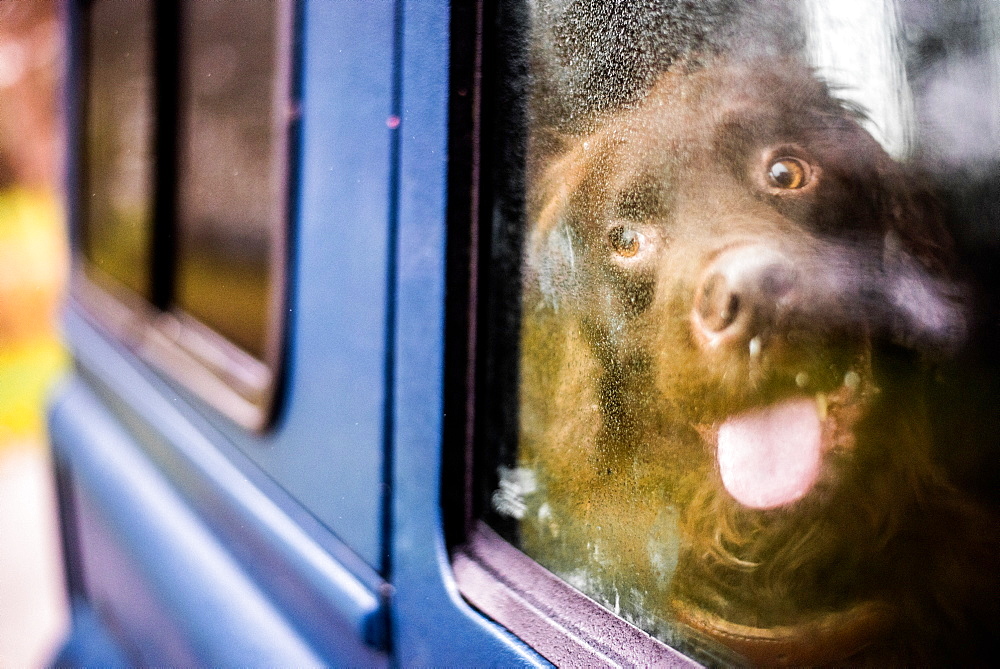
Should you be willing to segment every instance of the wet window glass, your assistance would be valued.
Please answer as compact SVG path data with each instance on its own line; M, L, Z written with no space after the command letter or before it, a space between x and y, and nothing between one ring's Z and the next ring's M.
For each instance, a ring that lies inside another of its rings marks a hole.
M285 176L289 95L288 3L215 0L185 3L182 14L181 100L179 177L179 252L175 302L183 309L257 357L263 357L281 269L281 248L286 218Z
M83 251L94 268L148 299L151 293L150 271L153 206L153 172L154 108L152 6L150 2L126 0L95 0L88 13L87 60L85 175L82 196L85 222L82 235Z
M507 5L528 17L522 62L524 113L523 210L520 300L509 309L520 314L517 393L508 410L518 418L514 449L495 468L486 496L491 522L529 556L616 614L706 663L817 665L844 663L917 666L972 663L997 654L1000 466L996 417L1000 331L1000 7L988 0L851 2L538 0Z

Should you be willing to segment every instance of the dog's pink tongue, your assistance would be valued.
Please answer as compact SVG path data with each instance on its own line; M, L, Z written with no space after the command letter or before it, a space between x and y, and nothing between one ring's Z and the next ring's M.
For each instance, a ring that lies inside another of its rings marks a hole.
M816 405L812 399L798 397L766 408L753 410L727 419L719 428L717 457L723 482L728 492L740 503L748 507L763 509L778 507L796 501L810 490L818 477L821 452L821 424Z

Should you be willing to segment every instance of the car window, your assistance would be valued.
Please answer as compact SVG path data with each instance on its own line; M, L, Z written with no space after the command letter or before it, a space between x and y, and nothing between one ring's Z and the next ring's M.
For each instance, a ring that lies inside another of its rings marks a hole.
M515 241L493 245L495 266L511 262L506 249L520 245L520 295L505 307L521 321L498 336L520 344L493 348L494 364L517 368L517 383L503 409L517 424L493 453L498 463L482 477L489 522L526 554L607 609L702 661L802 665L854 662L916 664L969 661L995 649L998 442L991 426L996 385L998 207L1000 200L1000 12L989 2L709 2L541 0L508 5L529 18L516 67L526 112L507 121L507 132L522 131L527 151L501 165L500 202L524 198L523 215L497 206L498 235Z
M154 172L153 149L155 127L153 41L153 3L140 1L96 0L88 13L89 30L87 50L86 161L84 170L83 203L85 223L82 230L84 253L94 269L147 299L151 299L151 282Z
M286 218L285 175L290 93L288 43L281 29L285 11L280 2L247 3L236 0L186 3L182 21L183 46L179 94L181 99L178 232L179 242L176 291L177 305L254 355L263 358L275 291L275 272L280 272L281 245Z
M291 72L293 8L289 1L249 3L221 0L164 5L97 0L82 11L84 96L80 228L81 272L74 294L93 319L174 379L179 380L242 426L260 429L271 419L281 353L289 214L289 139L293 115Z

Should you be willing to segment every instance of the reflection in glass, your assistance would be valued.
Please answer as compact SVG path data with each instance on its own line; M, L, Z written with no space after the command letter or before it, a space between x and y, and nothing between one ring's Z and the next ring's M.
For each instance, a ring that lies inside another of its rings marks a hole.
M907 158L913 139L913 114L911 93L906 75L902 51L901 25L894 1L874 1L849 0L833 3L812 0L804 4L804 16L807 27L807 59L816 69L817 76L838 84L838 96L865 110L864 127L895 158Z
M999 450L994 422L998 372L1000 181L996 10L987 2L760 3L553 0L531 3L529 113L519 398L520 432L516 461L502 463L490 501L498 528L513 519L521 550L615 613L706 662L801 665L864 663L881 666L975 662L995 655L1000 606L998 571Z
M179 256L177 274L176 301L180 307L257 357L263 357L277 273L274 261L285 220L284 176L289 87L286 72L288 55L281 23L285 8L282 3L216 0L184 4L181 91L181 156L179 170Z
M96 0L90 5L89 20L86 117L85 218L83 246L87 259L103 273L111 277L148 299L151 293L150 277L153 198L153 150L154 96L152 38L152 3L145 1L119 0Z

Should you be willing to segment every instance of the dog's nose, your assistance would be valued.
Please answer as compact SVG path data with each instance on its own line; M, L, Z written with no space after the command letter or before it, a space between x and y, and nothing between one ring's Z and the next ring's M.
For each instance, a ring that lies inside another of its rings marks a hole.
M785 310L798 280L798 273L791 260L776 250L765 246L754 245L732 248L720 253L706 268L696 289L692 318L698 339L709 348L748 342L766 330L774 326L781 313Z

